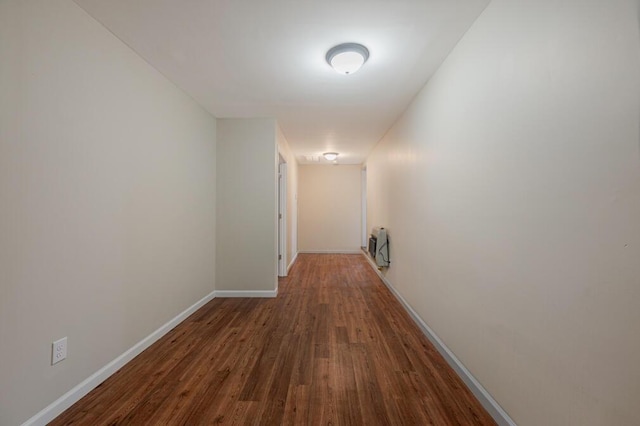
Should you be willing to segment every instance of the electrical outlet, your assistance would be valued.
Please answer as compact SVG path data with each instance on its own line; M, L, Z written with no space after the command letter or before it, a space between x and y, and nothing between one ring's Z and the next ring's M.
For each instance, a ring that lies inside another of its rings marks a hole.
M51 366L65 359L67 355L67 337L63 338L53 342L52 347L52 353Z

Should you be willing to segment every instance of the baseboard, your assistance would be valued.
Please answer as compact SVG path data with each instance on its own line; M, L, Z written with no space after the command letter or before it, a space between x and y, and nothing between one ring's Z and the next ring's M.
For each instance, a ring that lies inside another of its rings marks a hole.
M242 290L237 291L235 290L215 290L215 297L220 298L273 298L277 296L277 289L273 290L262 291Z
M166 323L122 354L76 386L45 408L22 424L22 426L44 426L55 418L68 408L75 403L129 362L143 351L154 343L204 305L215 297L215 291L210 293Z
M287 275L289 272L296 260L299 252L296 252L292 259L287 268Z
M404 298L393 286L379 270L369 255L362 253L384 284L388 287L391 292L403 306L422 331L448 363L461 378L481 404L500 426L516 426L516 424L488 392L470 372L455 355L415 311Z
M303 250L305 251L301 250L297 253L306 254L357 254L361 253L361 252L360 248L355 250Z

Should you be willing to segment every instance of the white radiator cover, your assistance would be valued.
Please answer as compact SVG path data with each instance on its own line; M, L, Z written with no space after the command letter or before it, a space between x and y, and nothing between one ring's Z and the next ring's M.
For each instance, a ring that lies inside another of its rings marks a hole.
M384 227L373 227L369 242L369 247L368 247L370 255L374 258L376 265L380 267L388 267L390 263L389 250L389 243L387 231Z

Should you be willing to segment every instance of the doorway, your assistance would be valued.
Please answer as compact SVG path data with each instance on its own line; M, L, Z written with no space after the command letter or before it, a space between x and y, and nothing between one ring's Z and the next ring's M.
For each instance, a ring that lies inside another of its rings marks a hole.
M287 276L287 258L286 254L287 250L286 244L287 234L287 222L286 218L287 206L287 165L285 160L281 154L279 154L278 177L278 222L278 276L283 277Z
M367 222L367 173L366 166L361 170L361 232L362 236L361 241L361 247L366 250L368 243Z

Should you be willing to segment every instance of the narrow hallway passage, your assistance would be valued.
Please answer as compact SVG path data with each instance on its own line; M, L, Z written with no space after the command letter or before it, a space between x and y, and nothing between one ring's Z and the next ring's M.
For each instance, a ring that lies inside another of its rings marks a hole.
M214 299L56 419L51 425L174 425L218 424L259 425L491 425L495 423L433 347L376 275L362 255L300 254L288 277L280 280L279 297L272 299Z

